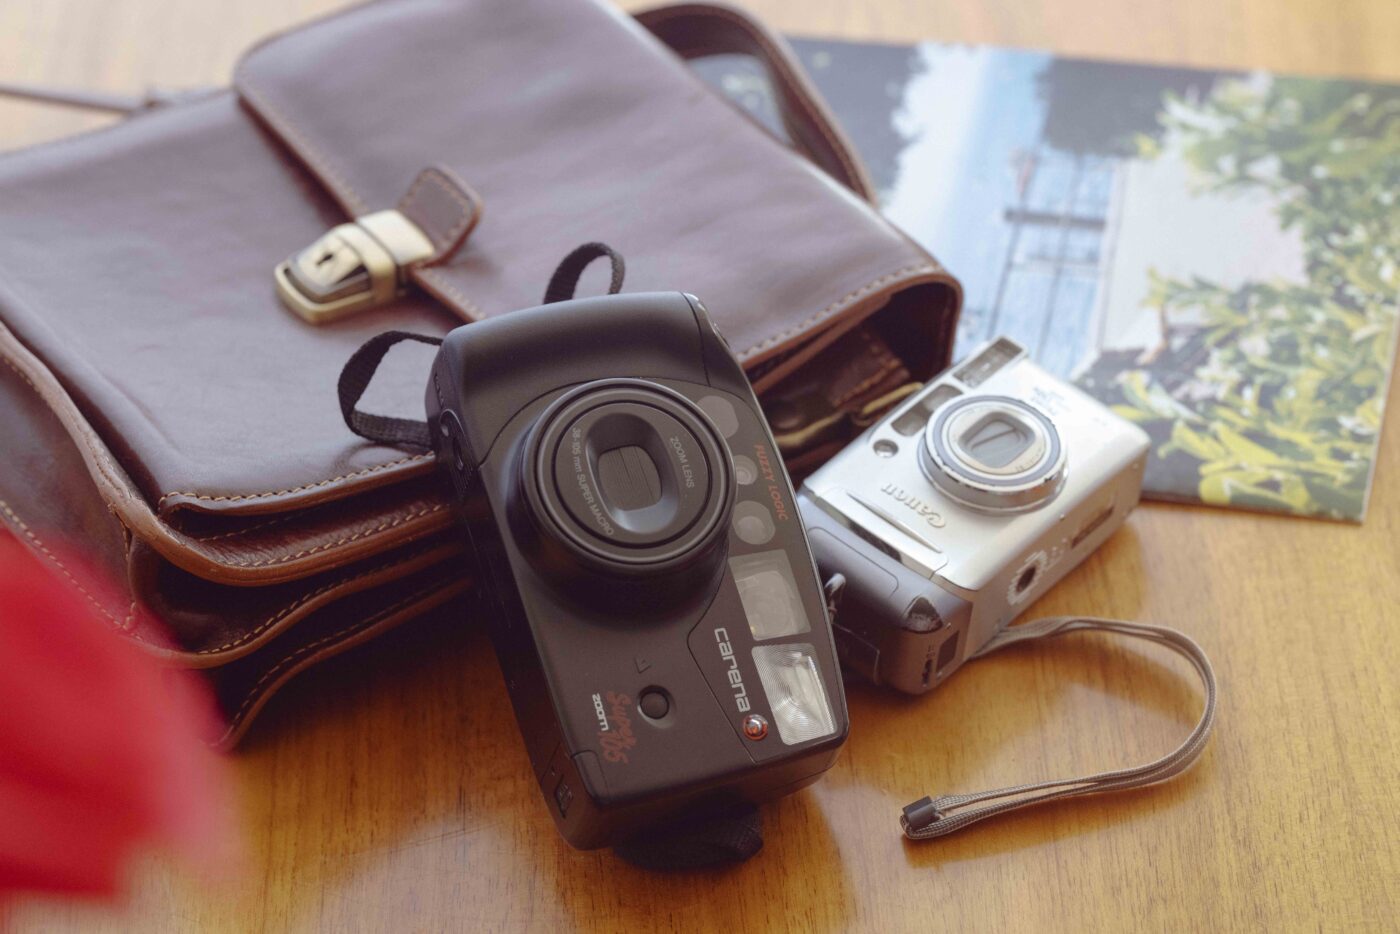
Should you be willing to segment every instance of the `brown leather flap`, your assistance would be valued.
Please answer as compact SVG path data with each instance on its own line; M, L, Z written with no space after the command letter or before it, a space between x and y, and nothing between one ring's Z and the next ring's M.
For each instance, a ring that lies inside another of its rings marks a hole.
M237 69L234 85L247 105L295 152L350 216L394 207L426 164L444 163L478 192L486 205L482 220L454 261L419 272L419 282L468 321L537 304L554 262L580 243L602 239L627 256L629 291L684 289L700 295L749 366L787 350L828 321L861 310L861 298L896 279L912 284L944 278L934 262L832 179L712 94L670 50L628 18L601 3L551 0L384 0L269 40L248 53ZM951 297L924 312L945 317Z
M431 456L365 444L341 424L334 388L340 366L366 337L391 327L440 334L462 319L536 305L555 262L580 242L602 238L628 256L628 289L685 289L701 295L763 389L774 385L846 331L878 312L887 336L919 378L943 362L956 313L957 287L936 264L848 191L698 84L680 60L636 23L591 0L381 0L276 38L252 51L237 71L237 92L153 110L109 129L0 157L0 357L18 368L84 451L92 481L126 530L185 572L244 588L310 577L431 535L445 525L440 496L411 489L432 471ZM485 214L451 262L420 273L420 289L384 308L318 328L279 305L271 276L274 264L347 216L397 204L425 166L443 162L484 198ZM426 360L391 360L371 388L375 411L421 413Z
M344 360L369 336L392 328L441 335L458 323L537 304L556 262L583 241L604 240L627 256L627 290L686 290L701 296L746 364L781 436L812 433L811 408L830 414L945 364L959 303L957 284L852 191L863 178L798 71L780 61L783 44L741 14L694 4L646 15L647 24L687 57L739 41L767 63L797 121L792 138L844 186L711 93L655 35L596 0L379 0L273 39L248 53L230 91L155 109L109 129L0 157L0 421L0 518L71 580L51 543L83 542L125 589L97 607L116 627L186 665L222 667L218 688L235 736L270 691L298 669L464 590L462 544L430 456L364 443L342 425L334 385ZM412 273L418 286L387 306L323 326L308 324L278 303L273 266L346 218L398 205L427 229L440 253ZM422 413L426 359L390 359L375 380L367 408L415 417ZM410 189L415 178L462 179L485 203L459 224L449 183ZM176 640L157 643L138 612L142 603L165 619ZM807 452L816 459L844 440L834 434Z

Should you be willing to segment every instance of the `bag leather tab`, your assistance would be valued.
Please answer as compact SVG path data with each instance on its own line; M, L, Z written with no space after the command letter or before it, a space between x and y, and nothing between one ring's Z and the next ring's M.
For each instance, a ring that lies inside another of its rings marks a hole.
M421 171L395 209L374 212L333 228L304 249L275 266L273 275L279 296L287 308L312 324L322 324L387 304L404 292L412 270L445 261L462 246L481 216L481 200L472 189L444 167L436 166Z

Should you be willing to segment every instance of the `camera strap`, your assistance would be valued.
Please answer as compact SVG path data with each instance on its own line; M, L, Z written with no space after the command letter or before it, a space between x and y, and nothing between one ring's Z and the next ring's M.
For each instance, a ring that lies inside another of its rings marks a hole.
M357 407L388 351L399 342L412 341L434 346L442 345L442 338L402 331L388 331L375 336L359 347L343 367L337 386L340 407L345 424L354 433L369 440L384 444L432 449L433 441L429 426L422 420L366 413ZM608 294L617 294L622 287L625 270L624 258L607 244L592 241L575 249L562 260L549 280L542 304L570 300L574 297L580 277L586 268L596 260L606 256L611 263L611 276Z
M1205 688L1204 710L1194 729L1174 751L1158 759L1136 767L1099 773L1082 777L1026 784L978 793L926 797L905 807L900 822L906 837L917 841L946 835L996 815L1058 799L1140 787L1160 783L1183 773L1199 759L1215 723L1217 696L1216 679L1208 657L1196 642L1181 632L1161 626L1108 619L1076 616L1048 618L1003 630L972 657L981 658L1011 646L1038 639L1094 630L1147 640L1177 652L1192 663Z
M440 338L403 331L390 331L376 335L357 349L342 369L337 385L340 408L347 427L357 435L384 444L433 448L432 438L426 421L367 413L356 408L388 350L402 341L413 341L434 346L442 345Z

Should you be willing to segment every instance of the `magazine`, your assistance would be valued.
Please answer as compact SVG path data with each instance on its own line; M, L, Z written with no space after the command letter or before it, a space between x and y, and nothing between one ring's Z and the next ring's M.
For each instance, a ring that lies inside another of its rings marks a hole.
M931 43L903 46L798 39L793 44L869 167L887 215L935 254L963 282L966 297L956 353L996 334L1022 343L1043 367L1072 381L1145 429L1153 440L1144 491L1148 497L1357 521L1364 516L1395 348L1400 276L1400 85L1086 61L1033 52ZM724 58L703 66L706 76L762 121L776 126L778 116L756 64Z

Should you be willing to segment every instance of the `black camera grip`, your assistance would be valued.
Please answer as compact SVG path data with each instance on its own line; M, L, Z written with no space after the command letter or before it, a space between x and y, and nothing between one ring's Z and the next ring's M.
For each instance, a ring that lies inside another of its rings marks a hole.
M763 845L762 827L759 809L751 804L740 804L724 812L694 815L677 822L646 832L614 847L614 851L619 858L640 868L655 871L674 871L707 868L746 861L760 851Z

